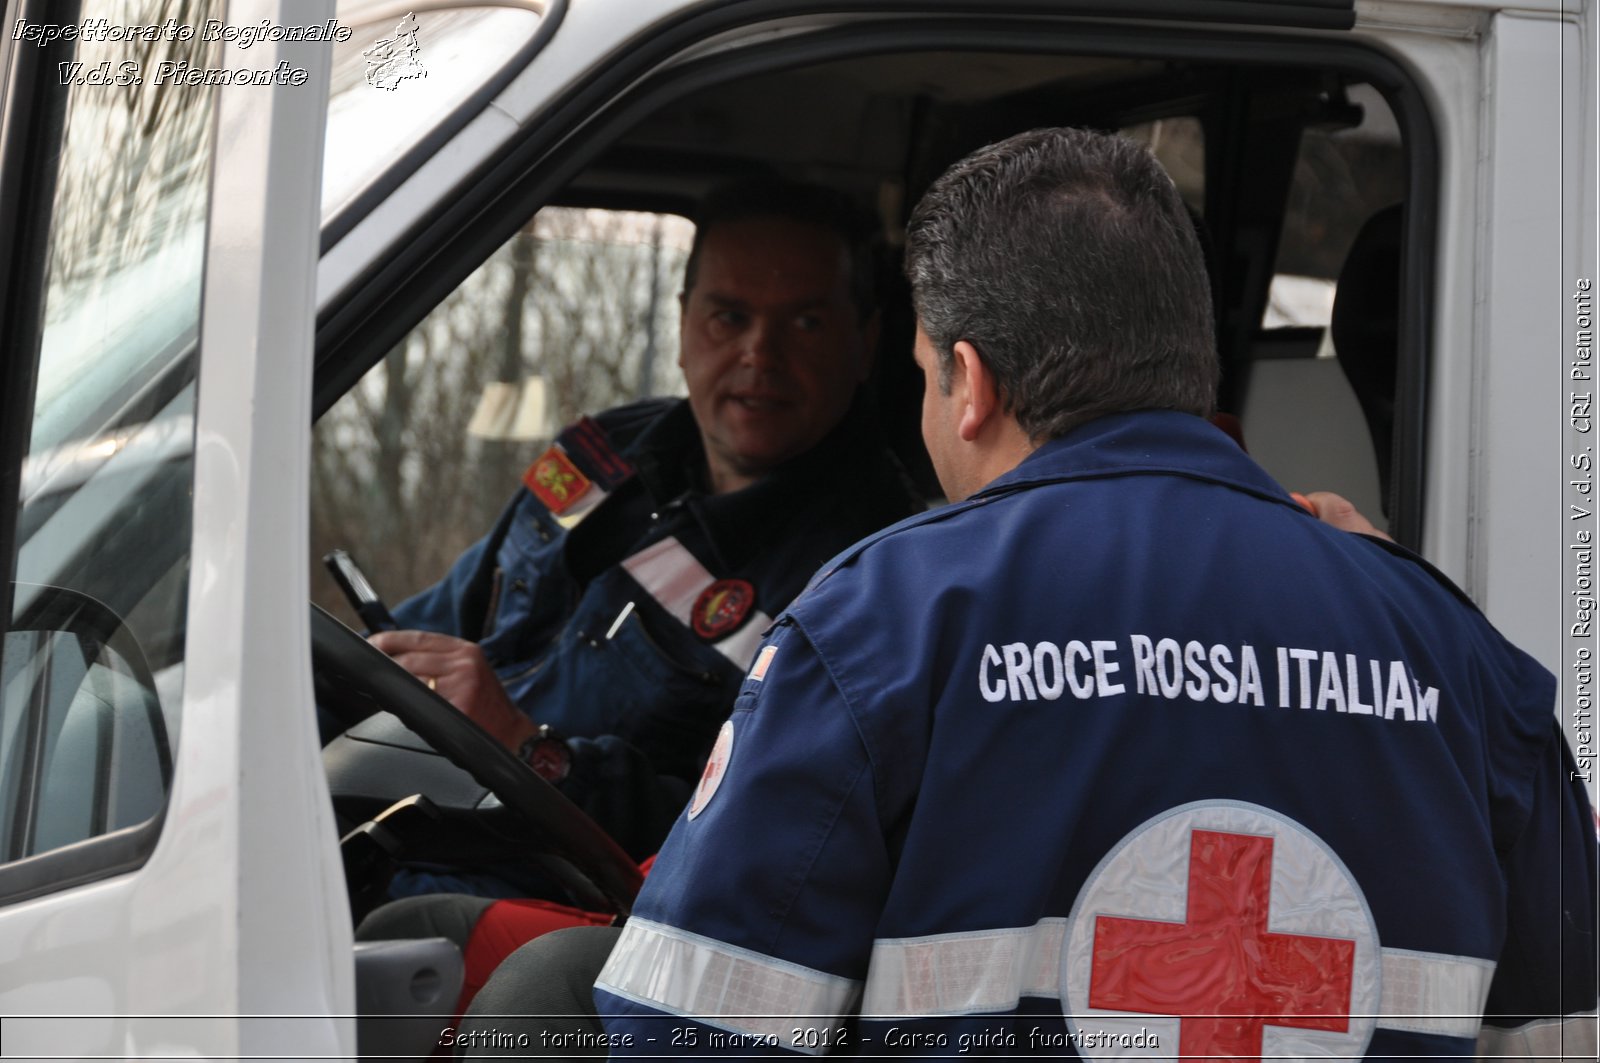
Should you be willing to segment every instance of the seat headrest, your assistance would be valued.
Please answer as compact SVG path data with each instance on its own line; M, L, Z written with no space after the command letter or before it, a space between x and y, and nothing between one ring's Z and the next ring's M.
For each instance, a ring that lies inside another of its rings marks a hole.
M1337 359L1361 406L1376 453L1384 509L1387 514L1399 341L1400 277L1403 205L1397 204L1375 213L1359 230L1339 274L1331 316L1330 329Z

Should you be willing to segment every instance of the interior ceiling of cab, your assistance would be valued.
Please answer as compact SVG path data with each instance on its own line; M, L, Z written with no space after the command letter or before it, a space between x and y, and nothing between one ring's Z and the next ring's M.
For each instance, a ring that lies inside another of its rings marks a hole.
M1171 65L1157 60L984 53L929 52L852 58L767 74L704 90L669 104L623 136L567 190L569 202L691 205L709 186L746 173L771 172L831 184L870 197L916 176L922 154L940 150L965 122L933 120L984 112L1010 99L1069 98L1161 76ZM982 139L939 161L938 168Z

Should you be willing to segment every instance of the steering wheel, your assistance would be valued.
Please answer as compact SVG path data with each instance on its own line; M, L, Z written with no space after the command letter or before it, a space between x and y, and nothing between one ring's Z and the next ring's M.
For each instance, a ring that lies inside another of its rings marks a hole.
M570 863L622 916L627 914L643 880L637 865L603 829L567 798L460 711L320 607L313 605L311 616L312 656L317 675L344 699L390 712L437 752L468 774L528 824L552 854Z

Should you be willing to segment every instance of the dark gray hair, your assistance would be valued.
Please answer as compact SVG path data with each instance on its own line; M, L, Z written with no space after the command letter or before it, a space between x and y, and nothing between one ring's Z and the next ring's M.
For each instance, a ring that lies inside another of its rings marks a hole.
M1005 407L1034 441L1055 438L1095 416L1114 411L1163 408L1210 416L1219 376L1206 267L1191 221L1171 180L1147 149L1121 137L1065 128L1034 130L985 147L955 164L934 183L913 212L907 235L906 268L920 325L939 354L941 387L947 390L955 342L969 341L995 376Z
M881 276L881 228L875 215L861 207L844 194L822 186L774 178L755 178L721 186L706 195L695 214L696 229L685 267L683 290L692 292L706 235L720 225L760 219L778 219L827 230L839 238L846 252L850 266L849 293L861 321L866 321L878 307Z

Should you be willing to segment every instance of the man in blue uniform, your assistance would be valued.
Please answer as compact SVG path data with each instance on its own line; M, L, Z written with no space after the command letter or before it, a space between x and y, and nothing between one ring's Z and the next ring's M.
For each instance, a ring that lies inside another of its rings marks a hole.
M605 1027L559 1043L649 1055L772 1051L1231 1058L1508 1054L1595 1058L1595 825L1554 714L1554 678L1499 636L1441 575L1397 546L1322 525L1207 423L1216 371L1201 255L1175 189L1148 153L1127 141L1074 130L1041 130L981 150L941 177L914 213L907 241L926 391L922 430L952 506L908 519L839 555L783 615L755 658L691 803L677 823L593 990Z
M872 223L836 193L809 186L769 182L724 188L704 204L686 270L680 348L689 399L647 401L596 415L569 428L530 466L521 489L488 536L463 554L442 582L394 610L404 631L376 634L371 639L559 786L638 858L654 852L693 784L770 618L793 598L820 563L859 538L920 508L895 462L854 400L870 366L877 324ZM483 882L411 876L416 891L481 887Z

